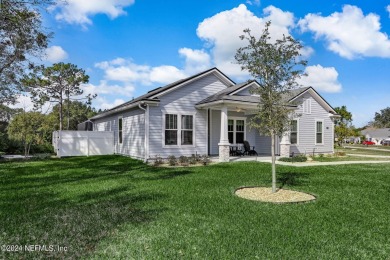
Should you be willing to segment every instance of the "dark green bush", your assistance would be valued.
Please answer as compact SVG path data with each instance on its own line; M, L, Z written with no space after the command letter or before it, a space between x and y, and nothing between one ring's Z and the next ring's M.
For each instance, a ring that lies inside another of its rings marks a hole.
M154 159L153 165L155 166L159 166L159 165L163 164L163 159L158 155L156 155Z
M206 155L202 155L204 156L201 156L201 161L203 165L207 165L211 162L210 158Z
M169 156L168 157L168 163L170 166L174 166L177 165L177 160L175 156L173 155Z
M189 161L188 157L182 155L182 156L179 157L179 161L182 166L188 166Z
M279 159L279 161L286 162L305 162L307 161L307 157L304 155L296 155L298 156L290 157L283 157Z

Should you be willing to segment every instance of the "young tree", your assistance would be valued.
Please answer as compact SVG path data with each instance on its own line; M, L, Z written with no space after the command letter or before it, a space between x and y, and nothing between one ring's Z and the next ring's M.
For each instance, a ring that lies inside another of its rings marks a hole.
M59 107L59 130L63 130L63 124L64 112L63 114L65 100L70 101L73 97L77 97L83 94L83 90L81 89L80 84L89 82L89 77L83 69L79 69L76 65L68 63L61 63L54 63L52 67L46 67L42 66L37 69L27 77L24 80L24 84L29 87L29 91L31 95L36 107L43 105L46 101L57 103ZM86 99L89 101L96 96L89 95L81 99Z
M14 117L11 121L8 127L8 134L11 139L19 141L23 143L25 156L29 155L30 148L33 143L37 143L38 144L43 142L42 138L46 131L43 128L45 120L45 115L38 112L22 112Z
M257 112L251 119L249 123L251 127L255 128L261 133L269 135L272 141L271 147L272 159L272 192L276 192L275 137L283 135L290 128L291 116L291 110L286 103L285 97L290 90L298 86L297 80L302 74L302 70L307 62L301 58L300 50L304 47L297 41L290 36L283 35L283 38L273 41L270 36L269 29L271 22L267 22L263 31L259 38L252 35L249 29L244 30L244 35L240 36L241 40L248 40L248 45L237 50L235 57L242 70L247 70L253 78L257 80L260 86L252 91L259 96L259 103Z
M42 57L47 46L51 34L44 31L42 26L41 17L37 8L45 6L51 3L51 0L33 0L29 1L7 0L1 0L0 3L0 104L10 104L15 103L18 93L24 89L20 82L27 70L31 69L34 65L33 59Z
M335 121L335 134L338 139L338 141L339 145L343 143L346 138L354 134L351 123L352 123L352 113L351 113L347 110L346 106L342 106L340 107L336 107L335 110L340 117L339 119Z

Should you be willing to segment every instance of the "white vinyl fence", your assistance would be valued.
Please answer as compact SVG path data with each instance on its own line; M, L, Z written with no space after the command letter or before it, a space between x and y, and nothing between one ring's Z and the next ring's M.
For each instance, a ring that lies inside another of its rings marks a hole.
M114 154L114 131L54 131L53 136L52 143L55 151L58 157L73 156L82 156L99 155L103 155Z

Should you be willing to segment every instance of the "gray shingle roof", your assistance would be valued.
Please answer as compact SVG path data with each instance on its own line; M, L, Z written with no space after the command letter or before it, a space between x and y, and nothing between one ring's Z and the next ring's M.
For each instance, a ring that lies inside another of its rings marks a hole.
M390 128L381 128L379 129L366 129L361 131L361 133L365 135L369 135L372 139L373 138L385 139L390 137Z
M224 100L241 101L245 102L258 103L259 101L259 97L255 96L246 96L232 95L228 95L256 81L252 80L247 82L241 83L227 88L197 103L197 105L209 103L220 100ZM311 87L303 87L305 88L300 88L289 91L288 93L284 95L283 99L287 102L309 89Z
M214 67L208 70L199 73L194 75L187 78L182 79L169 84L163 87L160 87L150 91L145 94L138 97L134 99L112 108L104 111L93 117L90 119L94 119L100 117L104 117L104 116L121 109L122 108L126 107L141 101L152 101L159 102L159 98L150 98L155 95L170 89L180 84L207 73L213 70L216 70L223 75L228 79L234 83L234 82L218 69Z
M215 101L221 100L227 97L231 97L233 96L229 96L229 94L253 82L254 81L249 81L251 82L246 82L234 85L218 92L215 94L208 97L197 103L197 105L202 104L209 103ZM258 98L257 99L258 101Z

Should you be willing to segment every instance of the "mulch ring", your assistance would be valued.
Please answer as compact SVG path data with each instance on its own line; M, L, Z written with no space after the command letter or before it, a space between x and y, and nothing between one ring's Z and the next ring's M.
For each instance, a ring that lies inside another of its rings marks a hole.
M291 203L306 202L313 201L317 198L312 195L307 193L290 190L284 189L279 189L274 193L272 193L272 188L264 187L241 187L236 190L235 193L237 196L245 199L259 201L263 202L280 203Z

